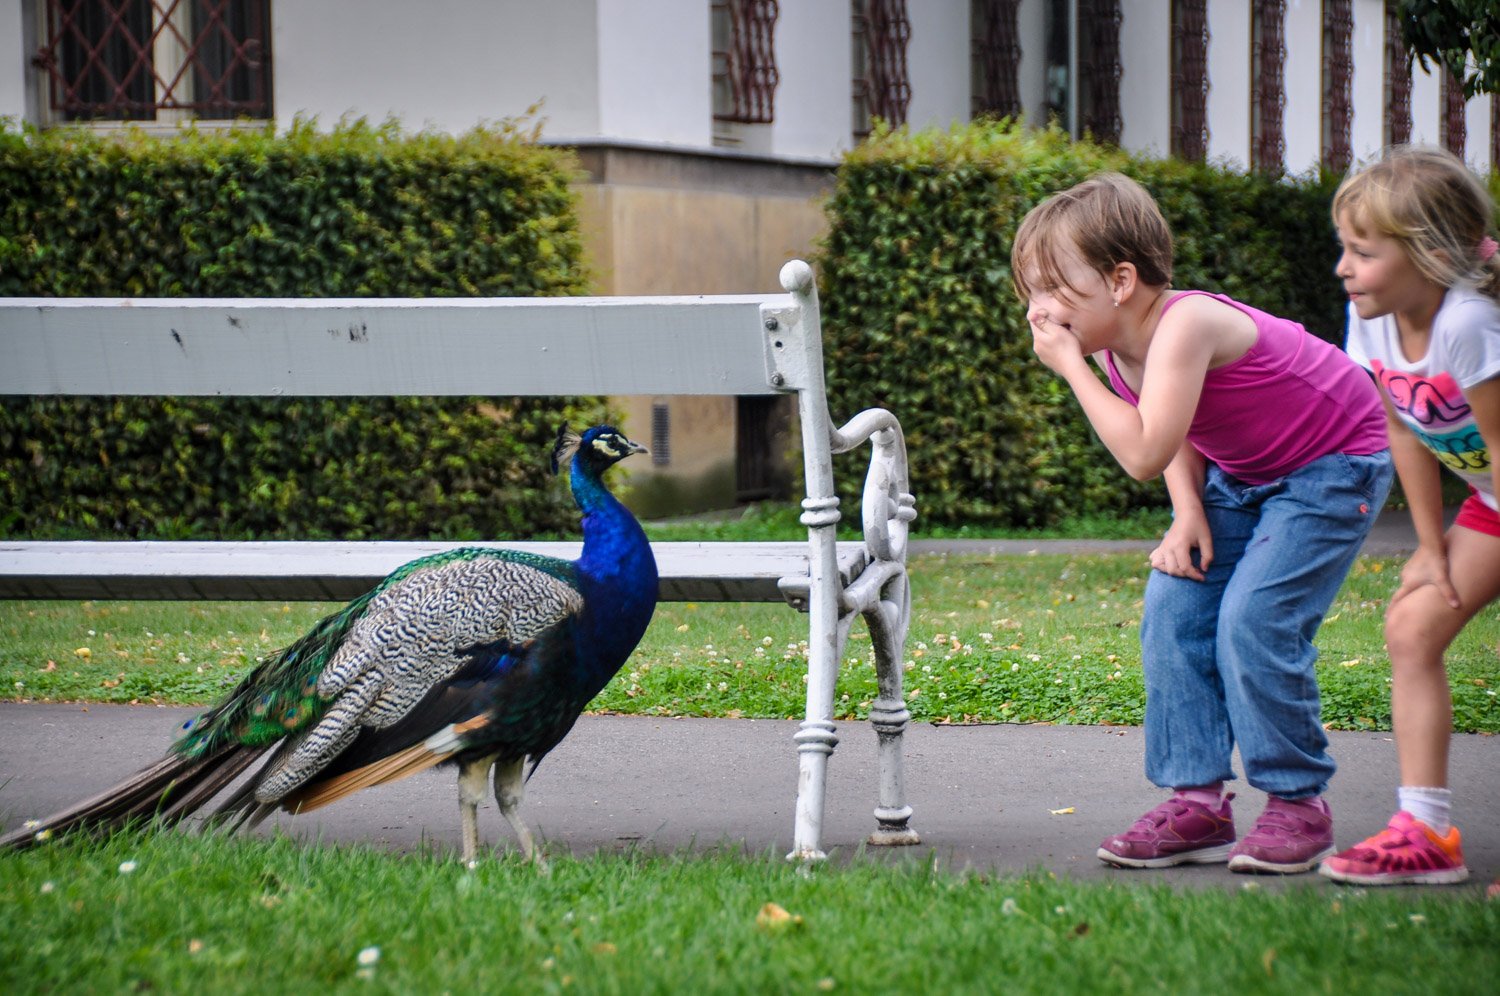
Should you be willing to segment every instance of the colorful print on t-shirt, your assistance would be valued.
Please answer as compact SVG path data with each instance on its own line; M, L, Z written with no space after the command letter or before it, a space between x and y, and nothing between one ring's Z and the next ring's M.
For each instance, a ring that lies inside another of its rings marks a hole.
M1489 471L1491 457L1475 422L1471 409L1460 387L1450 374L1442 372L1432 377L1425 377L1386 367L1380 360L1372 359L1371 366L1380 385L1403 420L1444 465L1463 476Z

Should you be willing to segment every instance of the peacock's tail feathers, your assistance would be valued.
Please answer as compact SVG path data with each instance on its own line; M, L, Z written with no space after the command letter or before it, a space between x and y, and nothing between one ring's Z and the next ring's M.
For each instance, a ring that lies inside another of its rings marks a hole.
M109 789L38 821L32 821L0 838L0 848L24 849L53 835L80 829L111 830L135 821L155 819L166 825L175 824L196 810L241 775L264 752L265 748L233 745L199 758L170 754Z

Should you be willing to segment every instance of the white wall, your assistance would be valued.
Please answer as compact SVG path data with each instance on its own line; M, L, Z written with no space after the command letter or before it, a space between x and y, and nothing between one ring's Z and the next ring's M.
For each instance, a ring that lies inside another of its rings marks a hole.
M1284 30L1286 54L1283 70L1285 104L1283 108L1284 163L1287 173L1300 174L1316 170L1321 159L1322 99L1322 0L1288 0Z
M1171 8L1169 0L1137 0L1122 5L1120 48L1122 64L1120 99L1122 123L1121 145L1130 150L1158 156L1169 154L1171 147Z
M908 74L912 90L907 119L913 129L929 128L947 129L952 123L968 121L971 107L970 0L918 0L907 7L911 30L907 53Z
M634 0L596 0L598 15L600 137L673 146L708 148L712 142L711 42L708 4L702 0L653 0L647 5ZM533 2L524 4L529 11L546 5Z
M1210 84L1207 111L1209 134L1209 159L1244 168L1250 160L1250 6L1243 0L1208 0L1207 8L1210 36L1208 61Z
M1384 0L1355 0L1352 11L1354 20L1351 47L1353 63L1351 141L1351 148L1355 164L1368 161L1377 156L1384 144L1384 130L1386 90L1384 80Z
M1466 106L1467 138L1465 159L1473 169L1482 173L1487 172L1491 166L1490 157L1491 144L1488 139L1491 127L1491 103L1488 97L1482 95L1468 101Z
M831 161L852 147L852 20L847 2L805 1L781 4L775 39L776 59L780 80L776 96L772 149L783 156Z
M7 117L19 121L24 119L26 112L26 81L29 70L29 61L22 49L23 27L21 0L0 0L0 117Z
M519 115L542 97L552 130L591 132L597 130L597 85L593 70L594 0L551 0L544 5L518 0L428 0L418 5L405 0L364 0L354 17L350 5L340 0L305 0L276 4L273 11L276 120L283 125L299 113L315 116L325 127L350 114L377 122L394 115L407 128L464 132L479 123Z
M1411 142L1421 144L1440 144L1440 127L1441 87L1437 72L1424 73L1419 63L1414 62L1412 69L1411 107L1412 119ZM1435 64L1429 64L1434 71L1438 68Z

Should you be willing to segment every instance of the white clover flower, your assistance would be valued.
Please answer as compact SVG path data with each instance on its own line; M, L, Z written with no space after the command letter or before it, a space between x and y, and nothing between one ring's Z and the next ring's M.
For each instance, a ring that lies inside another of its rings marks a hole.
M128 875L134 873L137 869L137 863L132 860L127 860L119 865L118 870L121 875Z
M367 968L375 966L379 962L381 955L381 949L377 946L369 946L359 951L356 959L359 966Z

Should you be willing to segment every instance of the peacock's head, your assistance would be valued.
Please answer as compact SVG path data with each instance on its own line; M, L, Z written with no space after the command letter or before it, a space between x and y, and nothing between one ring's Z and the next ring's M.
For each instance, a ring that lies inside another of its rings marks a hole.
M559 428L552 456L552 469L555 474L570 460L582 460L586 467L598 473L632 454L649 452L645 447L631 440L613 426L597 425L589 428L580 435L571 432L565 422Z

